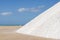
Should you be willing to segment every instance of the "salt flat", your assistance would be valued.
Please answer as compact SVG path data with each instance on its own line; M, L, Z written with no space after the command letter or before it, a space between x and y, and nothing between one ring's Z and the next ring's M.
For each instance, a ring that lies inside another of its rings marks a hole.
M50 39L39 37L31 36L29 35L19 34L15 32L15 31L21 27L22 26L0 26L0 40L52 40L54 39Z
M22 26L0 26L0 33L7 32L11 32L15 31L21 27Z

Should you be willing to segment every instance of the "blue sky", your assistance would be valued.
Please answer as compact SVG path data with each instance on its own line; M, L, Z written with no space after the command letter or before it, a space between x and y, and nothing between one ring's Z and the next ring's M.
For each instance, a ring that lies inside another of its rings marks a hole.
M55 4L60 1L60 0L0 0L0 25L15 25L19 24L20 25L24 25L34 18L38 15L40 14Z

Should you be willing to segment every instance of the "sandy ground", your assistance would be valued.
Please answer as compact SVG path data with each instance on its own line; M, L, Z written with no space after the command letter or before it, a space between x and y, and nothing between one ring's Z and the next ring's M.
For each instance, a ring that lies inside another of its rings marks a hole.
M53 39L42 38L42 37L29 36L29 35L20 34L15 32L18 29L21 28L21 26L0 26L0 40L53 40ZM55 39L54 39L55 40Z

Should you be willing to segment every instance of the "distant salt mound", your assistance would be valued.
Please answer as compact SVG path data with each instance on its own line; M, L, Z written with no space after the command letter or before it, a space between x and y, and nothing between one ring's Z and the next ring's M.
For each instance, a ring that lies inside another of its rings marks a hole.
M56 4L55 5L44 12L31 21L18 30L15 32L20 33L30 35L42 37L48 38L59 39L60 39L60 2L59 2Z

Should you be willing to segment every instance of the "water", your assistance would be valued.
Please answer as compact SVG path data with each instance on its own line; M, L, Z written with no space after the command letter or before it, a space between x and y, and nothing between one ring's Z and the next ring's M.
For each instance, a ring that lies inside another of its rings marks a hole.
M20 26L20 24L0 24L0 26Z

